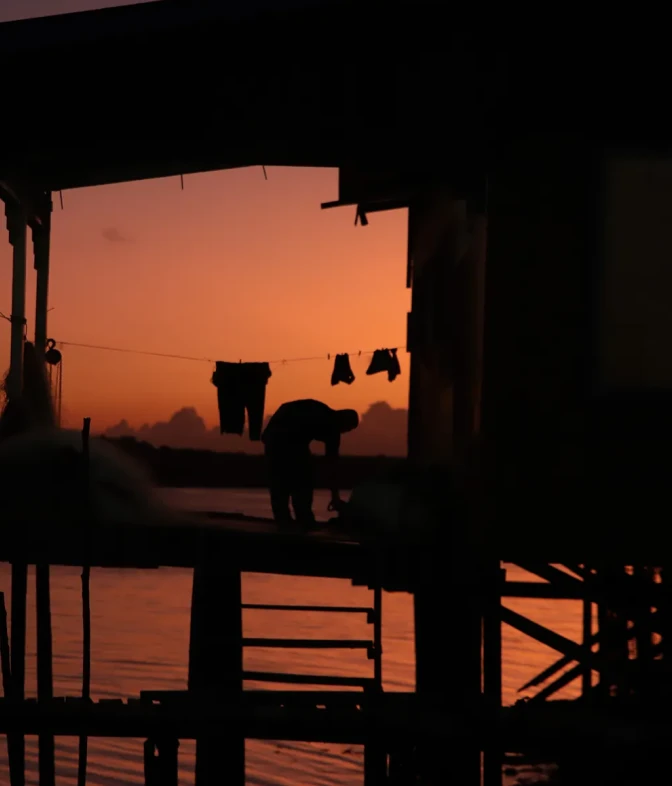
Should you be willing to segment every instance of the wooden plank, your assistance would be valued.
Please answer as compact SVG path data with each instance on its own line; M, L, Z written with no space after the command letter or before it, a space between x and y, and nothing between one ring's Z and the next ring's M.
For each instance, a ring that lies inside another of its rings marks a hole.
M243 647L261 647L278 648L301 649L369 649L373 646L373 642L369 640L313 639L291 639L269 638L246 638L242 640Z
M284 611L307 612L344 613L360 613L370 615L374 613L374 609L370 607L338 606L289 605L285 604L242 604L243 610L267 610Z
M325 675L303 674L293 674L278 672L245 671L243 674L243 681L278 683L316 685L348 686L353 687L366 688L376 683L373 678L344 677Z

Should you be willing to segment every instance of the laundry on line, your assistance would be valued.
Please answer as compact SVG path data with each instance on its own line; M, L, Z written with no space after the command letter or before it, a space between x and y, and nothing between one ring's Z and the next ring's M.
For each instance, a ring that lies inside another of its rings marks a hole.
M370 365L366 372L367 375L372 375L383 372L387 372L389 381L392 382L401 372L399 361L397 355L397 348L393 349L381 349L374 352Z
M251 441L260 441L264 417L266 386L272 374L268 363L235 363L218 361L211 382L217 389L217 397L220 422L220 434L243 434L245 423L245 414L247 411L248 433Z
M331 384L333 387L341 382L343 382L349 385L356 379L351 369L348 352L343 354L337 354L335 358L334 368L332 373Z
M192 356L146 350L85 343L58 340L54 342L63 347L70 347L128 354L135 354L145 356L212 364L216 363L214 359L201 356ZM271 365L283 365L298 362L320 361L324 360L331 361L334 353L326 353L321 355L302 357L290 357L267 361ZM351 356L373 356L377 350L360 350L347 353ZM404 351L407 347L401 347Z

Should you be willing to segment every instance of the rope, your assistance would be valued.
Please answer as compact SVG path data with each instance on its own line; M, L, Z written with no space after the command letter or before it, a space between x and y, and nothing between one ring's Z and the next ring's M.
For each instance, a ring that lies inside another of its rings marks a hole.
M171 359L213 364L217 361L208 357L191 356L137 349L66 341L57 341L56 343L63 346L129 354L133 354ZM347 354L351 356L366 356L373 355L376 350L357 350L346 353L326 353L317 356L285 358L267 361L271 364L282 364L323 360L331 360L338 354ZM399 350L407 350L402 341L396 344L388 343L378 348L395 348ZM0 318L10 322L10 318L0 311Z
M211 364L216 363L214 359L202 357L157 352L137 349L116 347L104 345L97 345L65 341L57 341L59 345L103 351L107 351L180 360L199 362ZM332 360L336 355L345 353L327 353L318 356L285 358L267 361L271 364L282 364L323 360ZM353 356L365 356L372 355L377 350L357 350L346 354ZM384 346L405 350L407 347L392 344L388 344Z

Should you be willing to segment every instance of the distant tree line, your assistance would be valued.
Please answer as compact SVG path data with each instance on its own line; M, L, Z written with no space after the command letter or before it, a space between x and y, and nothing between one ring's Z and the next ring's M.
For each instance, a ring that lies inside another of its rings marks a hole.
M156 447L147 442L139 441L132 437L121 437L117 438L103 437L143 465L155 482L162 487L207 488L261 488L267 485L266 465L263 455L253 455L242 453L226 453L204 450ZM340 486L345 490L365 480L386 475L403 466L406 459L383 456L342 456L339 467ZM326 488L326 474L323 456L315 455L316 488Z

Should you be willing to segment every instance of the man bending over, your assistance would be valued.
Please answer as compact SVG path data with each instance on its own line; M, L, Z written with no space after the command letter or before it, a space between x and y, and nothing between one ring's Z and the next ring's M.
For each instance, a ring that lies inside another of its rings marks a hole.
M286 402L272 416L262 436L268 467L271 502L274 518L280 525L289 525L292 520L289 505L290 497L297 524L308 529L316 523L312 508L314 488L313 464L310 445L312 441L324 442L327 459L331 492L331 508L338 510L342 504L336 477L336 470L339 454L341 434L351 431L359 425L358 413L353 410L333 410L324 403L310 399Z

